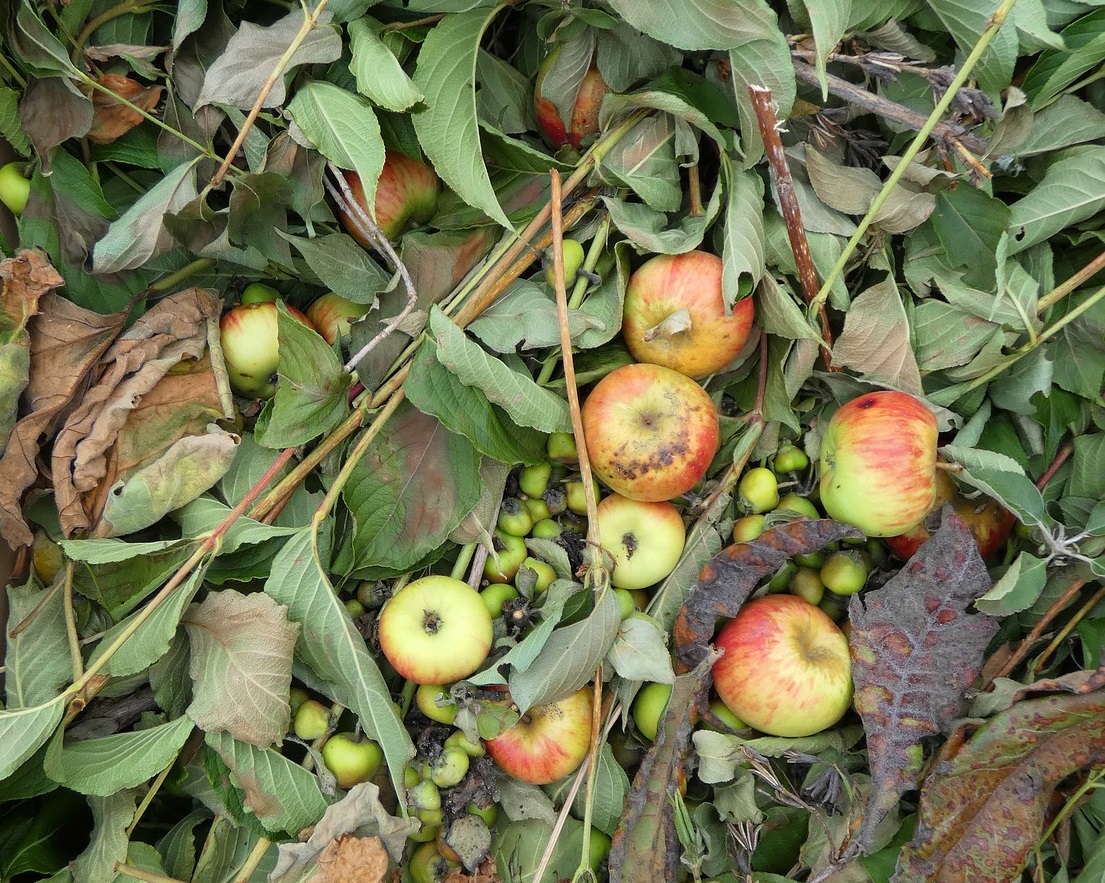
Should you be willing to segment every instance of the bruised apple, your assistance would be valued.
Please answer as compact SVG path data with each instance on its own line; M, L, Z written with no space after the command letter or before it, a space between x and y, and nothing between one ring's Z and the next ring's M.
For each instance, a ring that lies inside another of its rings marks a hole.
M631 275L626 290L623 312L623 335L630 352L637 361L662 365L698 380L723 369L731 363L747 342L755 318L752 298L740 300L730 314L726 308L722 293L722 259L705 251L694 250L682 254L654 256Z
M376 189L374 204L375 222L389 239L396 238L410 223L424 223L430 219L436 210L441 184L437 174L431 166L397 151L388 151ZM361 232L357 223L343 207L339 207L339 217L347 232L366 249L372 249L372 244ZM363 210L369 211L361 179L354 171L345 171L344 175L353 197Z
M634 500L650 502L668 500L688 491L704 476L719 445L719 422L716 408L704 389L685 375L660 365L632 364L618 368L602 379L589 394L581 410L584 437L592 468L599 478L617 493Z
M585 686L565 698L555 702L530 708L513 726L486 742L487 752L503 771L519 781L539 785L552 783L575 771L586 757L590 745L592 708L592 687Z

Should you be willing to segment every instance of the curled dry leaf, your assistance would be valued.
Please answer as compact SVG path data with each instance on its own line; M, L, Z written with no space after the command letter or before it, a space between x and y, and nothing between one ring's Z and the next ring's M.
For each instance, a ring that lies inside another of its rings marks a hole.
M312 883L379 883L386 878L389 865L389 857L379 837L360 838L344 835L326 845L318 859L318 869L308 880Z
M929 774L922 788L919 818L914 839L902 849L895 881L925 880L931 883L957 883L964 880L1003 881L1017 879L1028 854L1040 838L1040 831L1053 813L1053 796L1062 781L1080 772L1105 764L1105 693L1098 691L1056 695L1018 702L979 728L962 748L951 748Z
M966 612L993 585L968 528L946 505L941 526L899 572L881 588L853 598L849 607L855 704L865 727L873 786L864 817L845 854L867 852L884 817L896 809L901 794L915 786L924 764L923 742L927 737L949 732L954 720L966 712L965 692L979 677L986 648L999 623L985 614Z
M86 136L95 143L102 144L114 141L142 122L144 118L140 112L118 100L122 99L148 113L152 111L160 99L162 91L161 86L146 86L125 76L117 74L105 74L97 79L97 83L109 92L97 90L92 93L93 123Z

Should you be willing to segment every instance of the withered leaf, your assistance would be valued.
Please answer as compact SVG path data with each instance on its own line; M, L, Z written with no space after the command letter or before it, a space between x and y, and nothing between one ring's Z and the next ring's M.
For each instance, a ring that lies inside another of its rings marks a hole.
M19 500L37 476L36 460L42 435L51 431L78 399L87 385L89 373L124 325L126 311L104 316L78 306L50 291L39 299L39 314L30 320L30 377L24 396L25 407L30 411L14 426L0 462L0 533L12 546L29 545L34 537L22 517Z
M709 673L717 654L707 650L693 670L676 678L664 715L658 727L657 738L643 760L634 778L622 817L614 834L609 861L610 883L651 883L655 881L676 879L679 866L680 845L676 831L673 805L669 795L685 781L684 765L689 751L690 739L699 704L707 687Z
M20 126L34 146L42 165L43 172L48 174L50 170L50 153L53 148L70 138L82 136L88 132L94 117L92 102L65 78L33 79L29 82L19 106Z
M318 871L307 879L312 883L379 883L386 878L389 865L388 855L379 837L360 838L345 835L327 844L318 859Z
M796 520L767 530L753 542L728 546L712 558L701 571L698 581L691 589L674 623L674 644L677 667L681 672L696 667L707 654L718 617L732 618L755 589L760 580L771 575L786 561L795 555L815 552L832 542L846 538L861 538L862 534L855 528L830 520Z
M190 718L206 731L227 731L235 738L264 748L281 741L290 723L289 691L294 647L299 631L299 624L289 621L286 609L264 593L245 595L232 591L210 593L202 604L192 605L182 621L188 633L191 648L190 665L193 684L193 700L187 711Z
M161 86L146 86L123 75L109 73L98 78L96 82L109 92L95 90L92 95L93 122L86 136L96 144L105 144L114 141L142 122L144 118L138 111L121 102L120 98L148 113L152 111L159 101L162 93Z
M965 712L964 692L978 679L986 647L999 625L996 620L983 614L966 612L992 585L969 528L946 505L941 526L900 571L881 588L852 598L849 607L850 641L855 689L854 704L865 726L873 786L863 820L845 854L865 852L881 820L896 807L901 794L915 786L923 764L923 739L949 730L953 721Z
M1105 764L1105 693L1099 692L1063 694L1018 702L983 725L956 755L935 765L922 786L919 818L914 839L902 849L894 881L926 880L930 883L957 883L964 880L1008 881L1019 878L1020 871L1050 815L1052 797L1059 782L1075 773Z

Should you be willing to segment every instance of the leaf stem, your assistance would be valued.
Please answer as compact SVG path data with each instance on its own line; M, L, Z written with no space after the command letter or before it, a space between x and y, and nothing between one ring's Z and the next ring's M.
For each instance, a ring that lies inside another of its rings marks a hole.
M176 762L175 756L158 774L147 790L136 810L135 814L126 831L128 839L132 836L142 817L152 802Z
M1013 8L1016 0L1002 0L1001 4L987 22L975 46L888 178L843 250L840 257L824 281L819 292L810 306L811 312L819 309L842 274L848 262L879 211L931 134L974 69Z
M1057 302L1100 271L1105 268L1105 250L1095 258L1061 284L1055 287L1051 292L1039 299L1036 310L1037 315L1041 315Z
M146 0L124 0L126 1L108 9L99 15L88 21L84 28L80 31L75 40L75 44L70 54L70 60L76 66L78 54L82 53L84 45L101 26L114 19L127 14L142 14L153 10L155 6L146 4Z
M147 883L184 883L176 878L147 871L126 863L116 862L114 869L117 873Z
M272 843L266 838L260 837L248 856L234 879L233 883L246 883L250 880Z
M83 656L81 650L73 603L73 588L75 564L72 560L67 560L65 567L64 590L64 598L63 602L66 631L72 666L72 677L74 682L78 681L83 674L84 668Z
M167 291L195 274L212 266L217 262L212 258L198 258L185 266L152 284L145 290L150 293Z
M1078 624L1096 605L1105 595L1105 586L1102 586L1075 612L1071 618L1056 635L1045 649L1032 663L1029 667L1029 674L1033 678L1050 657L1067 638Z

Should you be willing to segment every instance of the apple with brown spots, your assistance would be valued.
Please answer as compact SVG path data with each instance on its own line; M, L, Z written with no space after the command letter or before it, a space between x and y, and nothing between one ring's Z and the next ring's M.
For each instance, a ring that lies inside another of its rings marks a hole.
M591 685L587 685L559 701L531 708L511 727L499 735L486 741L487 752L505 773L520 781L536 785L551 784L574 772L586 757L590 744L593 706Z

